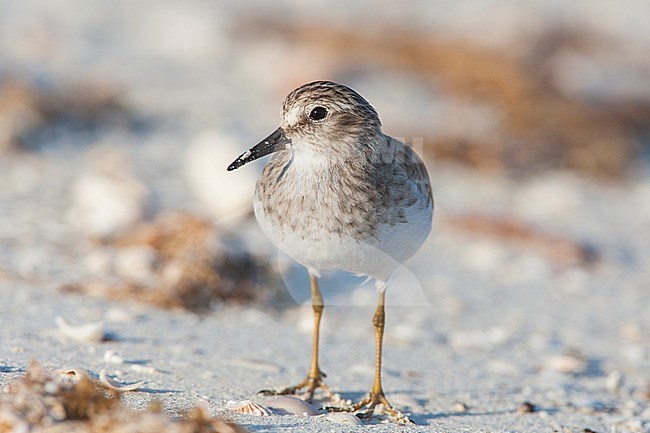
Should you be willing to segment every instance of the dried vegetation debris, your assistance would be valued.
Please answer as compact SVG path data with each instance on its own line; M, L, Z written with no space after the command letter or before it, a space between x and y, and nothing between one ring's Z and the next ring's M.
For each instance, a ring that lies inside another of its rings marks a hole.
M107 123L113 124L120 123L130 125L140 122L126 102L121 87L107 82L73 83L57 83L48 87L36 84L20 78L0 75L0 153L7 150L34 146L38 144L32 139L49 127L59 122L66 122L70 129L92 128Z
M141 222L104 243L94 253L94 260L102 263L93 265L100 269L104 275L113 277L66 285L64 291L106 296L113 299L132 299L171 309L181 308L196 311L207 311L214 301L248 302L261 300L265 291L257 290L258 278L267 281L272 275L270 268L264 260L245 252L236 252L224 245L225 241L212 222L188 213L166 211L153 219Z
M501 241L506 241L536 252L548 258L550 262L560 267L579 266L587 266L595 264L600 258L598 250L592 245L584 241L576 240L543 231L514 217L507 217L499 218L476 214L460 215L447 217L444 222L452 228L472 236L476 235L495 238Z
M85 433L99 433L104 432L119 433L153 431L163 433L245 433L244 429L224 420L211 418L204 408L195 408L187 413L180 419L173 419L162 411L160 404L152 404L148 410L138 411L129 408L122 402L119 392L104 387L86 376L81 376L75 381L49 374L37 361L32 361L25 375L21 378L7 385L0 393L0 433L10 432Z
M601 176L617 176L623 174L638 156L643 136L650 131L650 92L613 91L606 95L591 95L588 89L577 89L585 80L574 83L567 74L576 70L572 63L567 66L566 57L586 59L597 76L602 68L619 68L623 71L603 71L601 75L621 73L625 75L650 77L650 63L633 61L640 55L629 54L613 41L597 34L554 28L548 29L534 40L507 52L466 42L397 29L364 30L255 18L240 24L252 33L291 42L297 52L316 53L329 68L328 75L346 77L362 64L386 70L401 71L420 78L438 91L446 105L440 122L428 121L408 134L424 138L425 152L438 158L458 161L473 167L509 170L515 172L553 168L566 168ZM472 126L466 114L478 105L489 107L493 124L480 134L471 134ZM445 131L444 125L459 124L466 126ZM442 125L444 130L432 130L430 125ZM643 86L643 79L638 79L637 87ZM291 78L304 82L303 76ZM608 63L599 61L605 57Z

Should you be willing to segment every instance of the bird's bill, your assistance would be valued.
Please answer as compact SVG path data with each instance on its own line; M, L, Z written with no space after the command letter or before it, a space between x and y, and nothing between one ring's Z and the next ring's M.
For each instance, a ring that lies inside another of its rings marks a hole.
M234 170L250 162L278 151L286 149L287 145L292 141L287 138L283 129L279 128L266 138L256 145L242 154L233 162L228 166L227 170L230 171Z

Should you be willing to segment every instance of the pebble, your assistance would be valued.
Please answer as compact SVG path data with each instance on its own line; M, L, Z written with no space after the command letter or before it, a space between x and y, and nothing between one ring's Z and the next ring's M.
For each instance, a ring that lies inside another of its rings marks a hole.
M458 401L456 401L452 406L452 410L455 412L462 413L466 412L470 409L469 408L465 403Z
M544 369L566 373L577 373L584 370L586 364L584 359L573 355L565 354L567 355L554 355L546 358L543 365Z
M538 411L538 410L537 406L527 401L526 401L521 404L517 410L517 412L521 414L525 414L532 413Z

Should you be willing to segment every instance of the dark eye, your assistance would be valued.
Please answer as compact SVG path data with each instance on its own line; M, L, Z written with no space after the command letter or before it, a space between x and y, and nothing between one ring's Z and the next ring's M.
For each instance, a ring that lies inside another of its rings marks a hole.
M311 110L310 115L309 113L309 118L313 120L321 120L325 118L327 116L328 112L326 108L319 106L317 106Z

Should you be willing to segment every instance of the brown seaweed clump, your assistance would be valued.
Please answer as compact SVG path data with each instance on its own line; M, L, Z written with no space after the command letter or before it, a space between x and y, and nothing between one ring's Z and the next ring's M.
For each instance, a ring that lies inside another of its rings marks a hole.
M37 361L32 361L25 376L7 385L0 393L0 433L19 432L50 433L120 433L136 432L183 433L245 433L244 429L224 420L211 418L204 409L198 408L191 410L181 419L175 419L164 413L155 405L144 411L137 411L129 408L121 401L119 392L108 389L84 376L75 382L58 378L50 374Z
M2 75L0 79L0 154L6 151L37 147L38 137L55 124L64 124L73 129L91 129L108 122L112 124L121 123L129 126L137 123L136 115L129 106L120 86L108 82L68 83L59 83L54 87L44 87L20 78Z
M104 296L114 299L131 299L170 309L183 309L200 312L209 310L214 302L228 302L243 303L259 301L266 291L259 290L257 280L269 280L270 267L262 260L247 253L228 246L225 237L220 234L212 222L188 213L165 212L151 220L142 222L99 247L97 252L104 255L108 264L105 273L112 277L64 286L64 291Z

